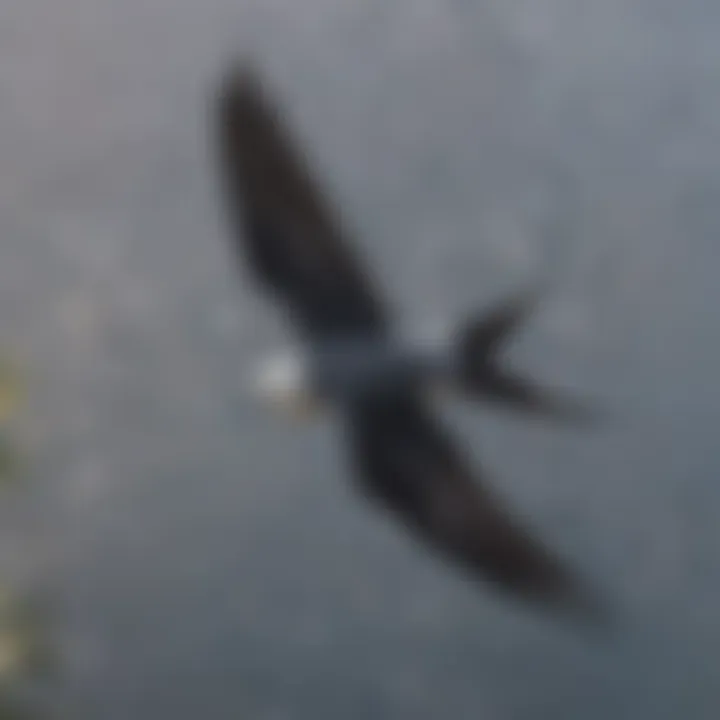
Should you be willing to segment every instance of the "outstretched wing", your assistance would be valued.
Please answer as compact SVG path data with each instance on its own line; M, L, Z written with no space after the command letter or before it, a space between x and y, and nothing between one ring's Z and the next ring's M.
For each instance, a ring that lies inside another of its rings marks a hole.
M250 67L239 66L229 73L221 87L217 107L219 150L223 184L234 225L237 251L249 264L256 276L285 302L292 318L308 338L326 338L341 335L373 335L383 332L386 323L384 312L356 258L345 242L337 218L333 217L311 178L306 159L293 144L277 108L270 101L259 79Z
M601 617L600 607L580 581L510 516L486 488L476 484L441 427L417 398L405 396L358 405L350 414L350 429L355 458L368 493L387 506L417 534L453 560L515 595L569 611Z

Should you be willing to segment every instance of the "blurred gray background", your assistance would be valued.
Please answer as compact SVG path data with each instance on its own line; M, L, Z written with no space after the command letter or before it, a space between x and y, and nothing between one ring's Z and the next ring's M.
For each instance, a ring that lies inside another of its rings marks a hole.
M717 718L720 709L719 526L720 325L717 321L720 218L720 5L702 0L487 0L176 0L3 0L0 4L0 347L19 354L31 375L26 441L33 454L34 476L26 492L5 499L0 510L3 572L52 595L66 668L56 698L76 716L109 720L173 718L440 718L496 720L549 718ZM407 323L455 317L485 306L549 270L555 274L554 293L512 350L518 364L547 380L598 398L617 418L600 432L584 433L542 426L484 409L449 405L441 410L496 487L559 552L584 569L622 607L626 624L612 641L592 641L473 584L423 551L352 494L342 446L331 423L297 427L261 410L241 392L242 378L257 360L287 339L277 315L234 270L217 191L208 113L218 75L237 51L254 57L275 88L379 280Z

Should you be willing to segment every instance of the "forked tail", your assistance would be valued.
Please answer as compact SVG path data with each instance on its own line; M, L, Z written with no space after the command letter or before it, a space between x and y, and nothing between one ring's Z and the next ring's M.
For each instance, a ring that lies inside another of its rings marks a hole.
M461 390L473 397L486 399L518 411L537 416L578 423L591 423L600 419L601 413L578 399L564 395L558 391L544 389L529 380L518 375L510 368L503 365L501 355L504 348L513 335L527 319L539 302L545 288L539 284L501 303L490 311L477 318L473 318L460 330L457 342L459 369L459 382Z

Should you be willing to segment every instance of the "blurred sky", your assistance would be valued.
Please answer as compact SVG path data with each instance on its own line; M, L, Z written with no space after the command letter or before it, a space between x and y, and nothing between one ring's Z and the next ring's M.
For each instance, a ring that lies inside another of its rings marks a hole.
M32 484L0 507L2 572L52 591L67 662L59 698L79 717L126 720L213 718L434 718L514 720L567 717L714 720L720 710L719 386L720 134L720 5L703 0L487 0L0 0L0 346L20 354L33 378L25 434L36 465ZM554 294L513 349L517 363L546 379L601 399L617 419L601 432L583 433L538 426L484 409L448 406L441 410L496 487L560 552L586 570L624 610L625 626L612 642L588 641L473 584L428 555L353 495L342 446L330 424L296 427L257 408L241 393L242 378L259 358L287 339L277 315L231 266L217 190L207 115L218 75L237 51L253 57L273 84L368 260L405 321L451 320L516 290L543 272L555 273Z

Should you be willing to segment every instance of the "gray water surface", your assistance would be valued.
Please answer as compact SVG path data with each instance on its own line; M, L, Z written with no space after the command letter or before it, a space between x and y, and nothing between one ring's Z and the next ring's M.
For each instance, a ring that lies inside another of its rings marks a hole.
M5 0L0 3L0 344L23 355L33 378L28 431L38 468L28 497L3 508L3 563L54 593L67 668L58 697L79 717L125 720L220 718L358 720L408 717L501 720L632 718L714 720L720 711L720 542L719 503L720 231L720 4L707 2L550 0L340 0ZM513 349L517 363L550 381L601 399L618 419L594 434L539 426L485 409L448 405L442 411L496 488L568 559L584 569L622 609L625 624L613 640L594 642L475 585L428 555L354 496L341 443L332 424L297 426L259 410L239 389L250 364L287 339L278 316L234 270L219 207L207 120L213 84L235 50L254 56L277 90L364 254L403 321L453 320L518 289L544 271L556 273L554 294Z

